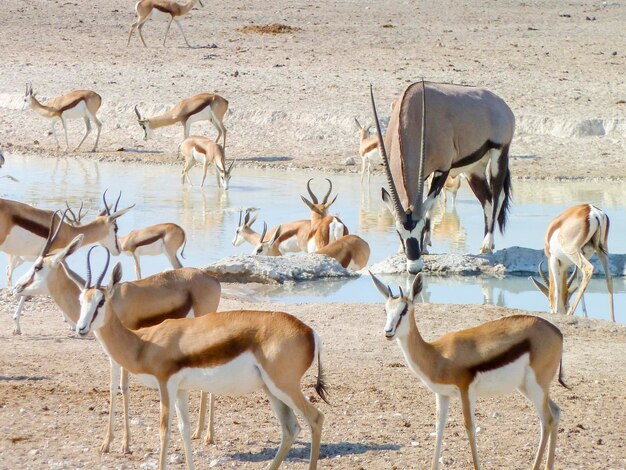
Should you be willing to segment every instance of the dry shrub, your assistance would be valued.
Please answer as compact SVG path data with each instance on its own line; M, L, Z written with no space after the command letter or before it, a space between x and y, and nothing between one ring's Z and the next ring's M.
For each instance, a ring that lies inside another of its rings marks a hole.
M241 28L237 29L238 32L246 33L263 34L279 34L292 33L302 31L302 29L298 27L293 27L288 25L282 24L274 23L267 25L248 25Z

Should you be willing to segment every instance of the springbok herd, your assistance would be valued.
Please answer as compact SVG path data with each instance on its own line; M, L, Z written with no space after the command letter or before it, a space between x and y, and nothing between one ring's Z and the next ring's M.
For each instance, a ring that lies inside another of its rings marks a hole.
M21 334L19 319L26 295L51 295L79 337L93 332L110 358L111 370L109 423L100 451L108 453L112 439L117 387L121 388L124 407L123 453L130 452L128 400L129 373L160 392L160 469L166 468L172 406L176 408L188 468L193 468L191 439L201 436L209 394L240 396L263 388L282 427L281 444L269 468L278 469L300 431L296 414L305 419L311 430L310 469L317 468L324 415L302 395L302 377L317 360L316 392L326 402L327 385L322 368L322 341L315 331L289 313L241 310L217 313L221 292L219 280L199 269L183 267L178 257L187 242L184 230L171 222L138 229L119 237L117 220L134 206L118 209L121 193L112 205L103 193L103 212L86 224L82 209L42 210L16 201L0 200L0 249L9 256L8 284L14 267L25 260L34 262L12 289L20 299L14 315L15 334ZM392 213L406 259L407 272L415 276L407 292L392 293L392 289L371 274L375 286L385 298L385 339L396 339L411 371L437 396L436 444L431 468L439 468L443 432L450 398L459 396L475 469L479 469L474 418L476 396L520 391L535 407L542 428L533 469L539 469L547 448L546 469L553 469L560 411L548 394L554 376L564 386L561 371L563 336L555 325L539 317L527 315L510 316L425 342L415 322L415 302L422 289L423 256L430 244L430 213L436 198L446 189L456 194L462 176L484 209L484 237L480 252L493 251L495 226L505 229L511 194L511 177L508 160L516 119L506 102L490 91L479 88L421 81L408 86L393 103L385 137L381 130L372 91L371 98L376 134L356 121L360 133L361 181L381 158L389 189L382 188L382 199ZM548 277L538 268L541 280L531 280L548 298L551 312L573 315L594 272L589 260L595 252L604 268L609 293L611 317L614 321L612 283L608 265L608 216L600 209L587 203L567 209L549 224L545 237ZM294 252L318 253L333 257L346 268L358 270L367 266L370 253L368 242L350 232L340 218L330 214L332 181L323 197L318 198L307 181L308 198L302 197L311 216L257 232L252 227L258 215L241 211L233 245L250 243L256 256L278 256ZM225 160L226 129L223 122L229 101L213 93L204 93L182 100L163 115L146 118L134 107L146 140L155 128L181 123L185 135L177 150L185 160L181 183L190 182L188 172L197 162L203 166L203 185L210 162L215 163L218 185L227 191L234 163ZM61 120L68 149L66 120L83 118L86 128L80 147L95 124L98 133L92 151L96 151L102 125L96 115L103 99L92 90L77 90L41 104L28 84L23 102L50 121L53 135L56 122ZM195 6L196 0L181 5L169 0L141 0L136 5L137 19L130 28L128 42L136 28L143 43L142 28L155 9L167 14L185 36L178 20ZM106 251L106 266L93 276L89 248L85 279L68 267L65 260L80 248L98 242ZM104 283L110 258L124 252L134 256L137 281L122 282L121 263L115 265L108 283ZM142 279L139 257L164 253L174 269ZM202 391L199 423L192 437L188 420L188 391ZM190 134L191 123L208 119L219 131L216 140ZM212 396L205 444L214 441Z

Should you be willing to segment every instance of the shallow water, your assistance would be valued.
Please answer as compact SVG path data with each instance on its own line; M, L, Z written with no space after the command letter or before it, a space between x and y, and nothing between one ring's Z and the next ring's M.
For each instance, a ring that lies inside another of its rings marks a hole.
M251 245L231 246L241 208L261 207L255 228L260 231L264 220L271 226L286 221L308 218L309 214L299 195L306 195L305 181L314 176L313 188L320 197L328 189L323 177L330 177L339 196L333 208L351 230L366 239L372 248L371 264L394 253L400 245L390 215L379 198L383 177L373 177L369 190L361 191L358 175L325 175L298 170L278 171L236 168L228 192L217 190L215 175L209 175L204 189L180 184L180 167L115 163L100 163L79 159L50 159L10 156L0 173L15 176L20 183L0 179L0 196L50 209L62 208L67 200L74 209L83 198L90 211L84 220L89 220L102 208L101 195L107 187L111 196L123 191L120 208L136 203L135 208L119 219L120 235L134 228L165 222L176 222L186 229L188 241L185 251L184 265L201 266L231 254L252 252ZM626 188L624 183L562 182L531 182L519 181L514 183L514 199L505 235L496 235L496 249L516 245L541 249L546 226L552 218L567 207L584 202L591 202L603 208L611 219L610 252L626 253L626 239L618 235L626 232L626 219L623 198ZM547 301L523 276L503 279L430 277L426 283L426 300L435 303L487 303L533 310L547 310ZM476 253L482 240L483 226L482 210L473 196L464 185L459 193L455 210L437 211L433 219L433 243L431 253L452 251L462 253ZM259 297L291 302L317 301L376 302L381 300L368 277L347 281L322 281L300 284L296 287L260 287L255 292ZM594 279L585 297L591 317L609 318L605 279ZM614 281L616 318L626 322L626 284L622 278ZM164 257L142 257L142 272L148 275L170 267ZM69 263L79 272L85 272L84 254L81 250ZM121 256L126 280L134 276L132 258ZM199 185L200 169L195 169L190 176ZM23 264L14 275L14 282L26 269ZM391 282L406 282L402 277L384 278ZM0 273L7 266L4 257L0 257ZM6 286L5 277L0 275L0 285Z

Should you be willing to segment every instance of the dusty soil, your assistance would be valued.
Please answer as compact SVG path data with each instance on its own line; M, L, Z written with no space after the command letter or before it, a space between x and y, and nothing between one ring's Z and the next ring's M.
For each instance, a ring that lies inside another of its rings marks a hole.
M144 143L132 109L137 103L144 114L158 113L184 98L203 91L215 91L230 100L230 111L224 122L229 131L227 156L256 165L342 169L347 156L356 156L358 136L352 122L355 115L363 122L372 122L367 87L373 82L382 116L407 83L422 79L484 86L499 94L510 104L517 117L517 135L512 148L514 177L626 177L626 167L622 162L626 139L625 101L626 97L626 6L623 2L587 0L567 3L517 0L419 3L412 1L324 1L308 4L296 0L215 2L193 11L182 21L193 50L186 48L176 28L172 28L166 47L161 46L167 20L151 20L143 30L149 47L144 49L136 35L126 48L127 30L134 17L134 0L103 0L96 2L66 2L5 0L0 12L2 59L0 66L0 145L11 150L55 154L54 138L46 136L48 122L29 110L20 112L24 84L30 81L43 99L75 89L91 88L103 95L101 118L104 124L99 159L136 159L153 162L173 161L182 133L180 127L157 130L155 140ZM241 33L242 28L268 25L276 23L300 29L284 35ZM75 120L70 126L70 141L76 146L84 124ZM197 123L192 132L215 134L214 128ZM85 145L85 152L91 147L91 137Z
M135 382L131 383L132 455L119 454L122 416L118 414L116 437L110 454L101 455L97 452L106 425L108 405L108 360L95 339L79 340L71 334L55 306L48 300L37 299L28 303L21 337L11 336L10 299L3 291L0 297L5 314L0 317L0 337L3 345L0 363L0 468L153 468L158 452L158 393ZM325 415L320 468L346 469L427 468L434 448L434 397L409 371L396 344L383 339L384 318L381 305L325 305L322 310L317 304L284 305L264 304L263 308L285 310L296 315L319 331L324 343L323 362L327 371L332 406L316 402ZM562 410L557 449L557 469L626 469L624 394L626 341L626 326L554 315L549 317L565 333L564 369L569 391L554 383L550 392ZM199 441L194 441L196 468L265 468L277 448L281 431L262 392L239 398L219 398L216 408L217 445L206 447ZM538 439L538 424L532 407L519 395L479 400L477 408L479 451L485 468L529 469ZM521 311L494 307L425 305L419 307L418 324L427 340L446 332ZM471 469L471 458L458 402L452 402L449 422L444 434L443 468ZM309 432L303 430L286 463L284 468L306 468ZM220 308L256 308L260 306L226 299ZM175 427L170 453L182 453L182 442ZM312 374L306 376L303 384L307 396L314 396ZM194 393L191 410L194 421L199 401ZM179 462L171 468L184 468Z

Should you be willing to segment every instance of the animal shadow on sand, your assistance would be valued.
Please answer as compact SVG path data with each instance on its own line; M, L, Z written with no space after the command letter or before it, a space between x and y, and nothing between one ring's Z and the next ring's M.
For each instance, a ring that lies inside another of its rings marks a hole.
M390 444L375 445L363 443L339 442L338 443L322 444L320 450L319 459L325 459L343 455L355 455L362 454L373 451L399 450L402 446ZM268 461L273 459L277 451L278 442L275 447L266 447L258 452L241 452L233 454L229 457L235 461L248 462L255 462ZM306 443L302 441L296 441L286 457L285 461L308 461L310 454L310 443Z

